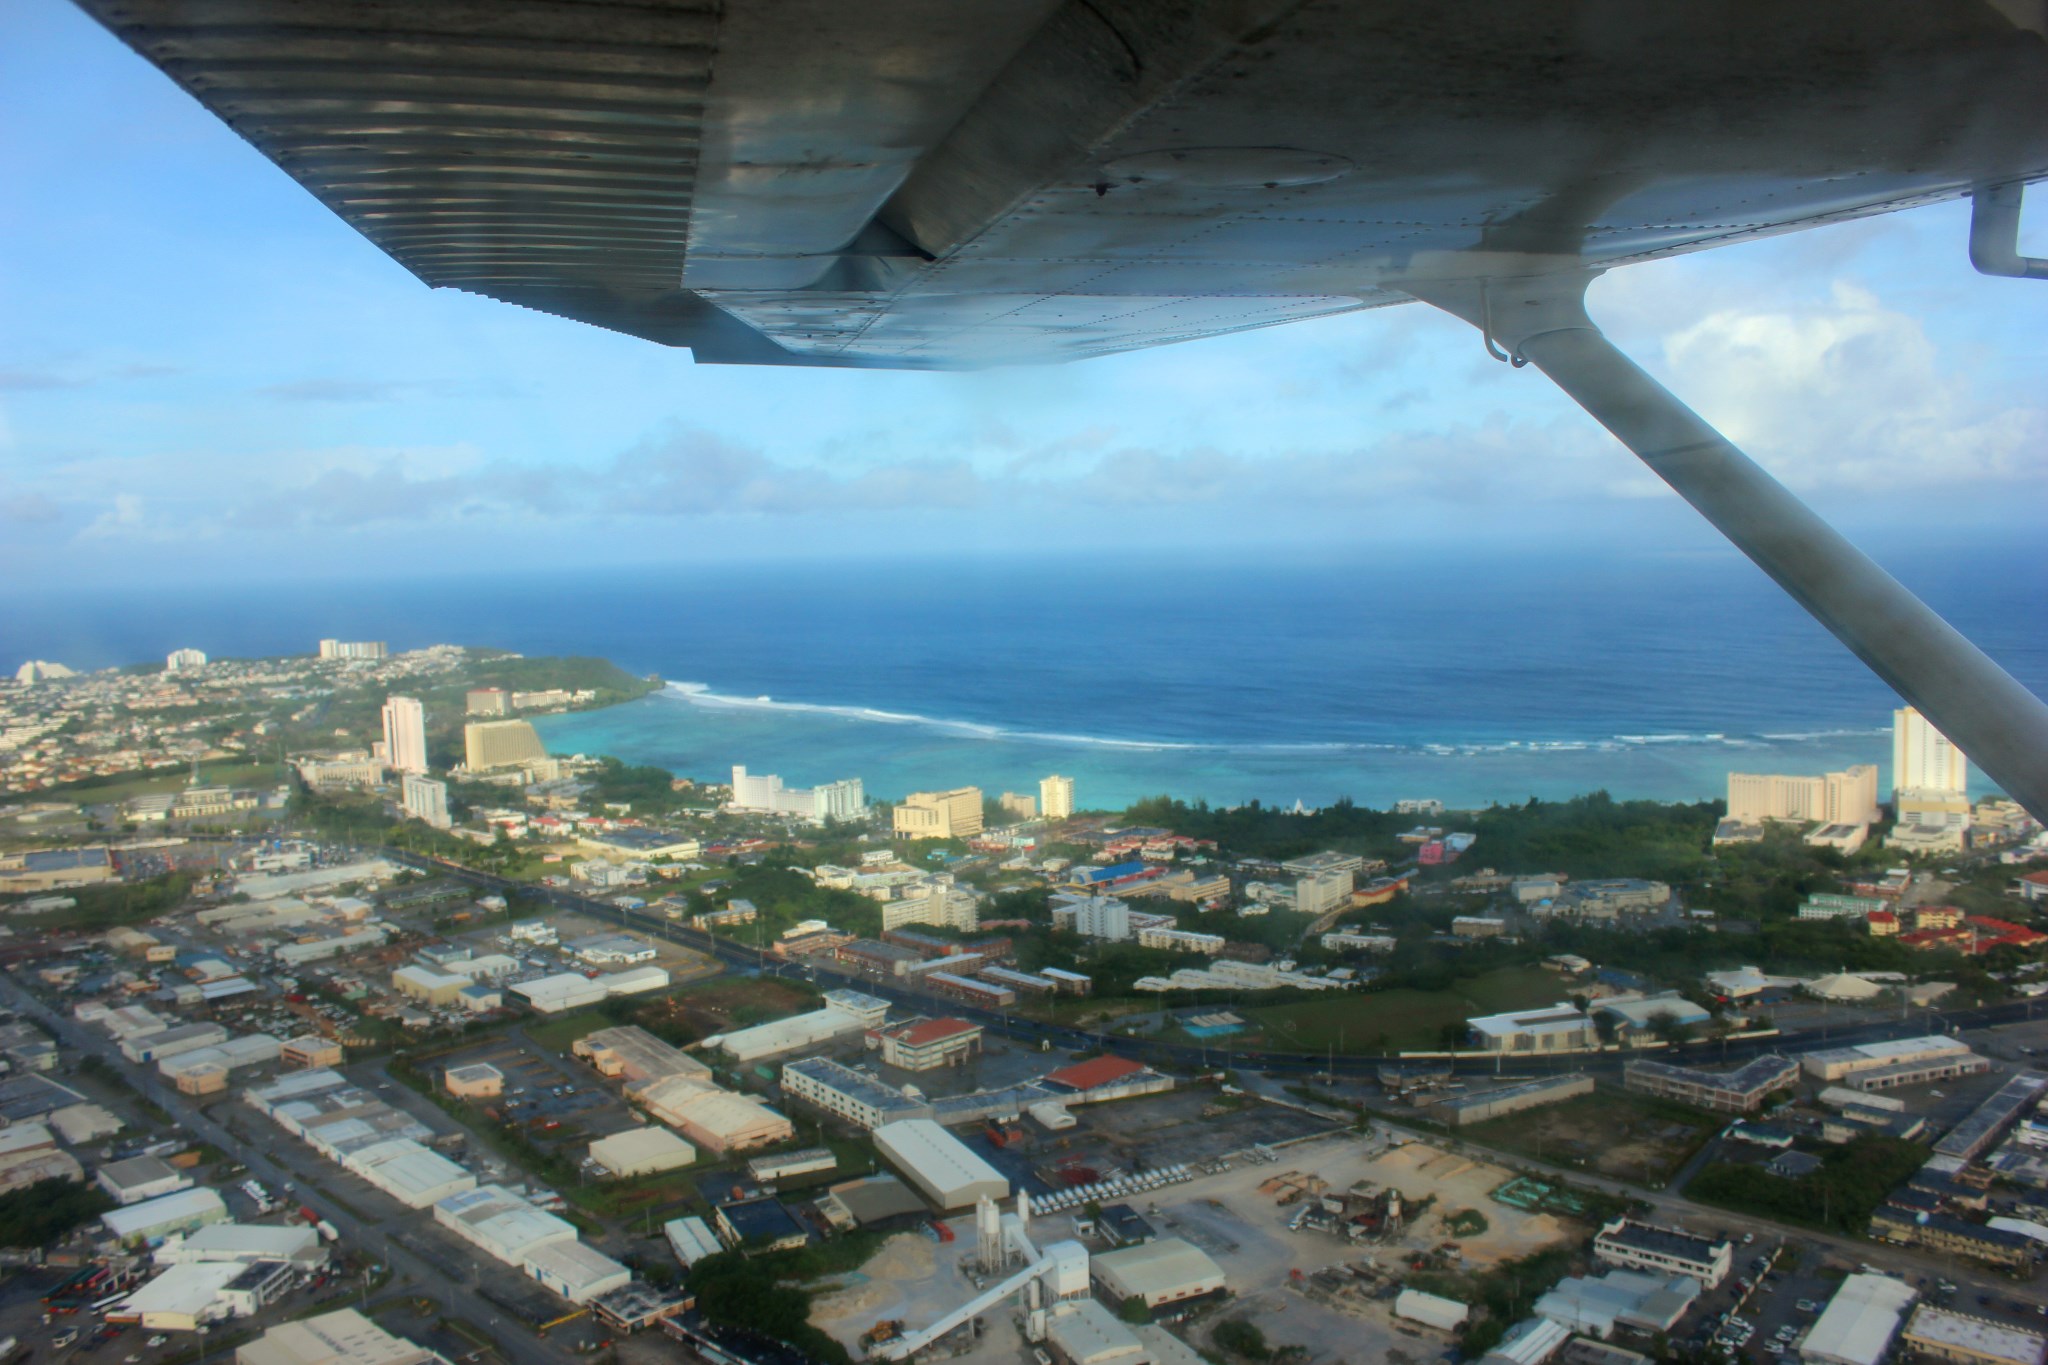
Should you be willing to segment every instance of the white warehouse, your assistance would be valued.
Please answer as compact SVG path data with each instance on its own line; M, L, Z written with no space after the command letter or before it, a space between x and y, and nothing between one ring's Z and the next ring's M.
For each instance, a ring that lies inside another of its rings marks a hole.
M347 1155L341 1164L410 1208L423 1208L476 1187L476 1178L461 1166L411 1139L396 1139L363 1147Z
M591 1142L588 1149L589 1157L612 1178L625 1178L671 1170L690 1165L696 1156L694 1147L665 1128L648 1126L628 1130Z
M999 1201L1010 1194L1007 1179L936 1122L928 1119L908 1119L885 1124L872 1131L876 1148L940 1211L972 1206L985 1195Z

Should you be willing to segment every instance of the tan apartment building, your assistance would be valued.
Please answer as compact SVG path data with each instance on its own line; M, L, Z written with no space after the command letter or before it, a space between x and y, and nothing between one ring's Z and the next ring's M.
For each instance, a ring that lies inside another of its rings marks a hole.
M513 766L546 758L545 750L532 724L522 720L499 720L467 723L464 730L466 766L474 772Z
M1728 777L1728 819L1750 824L1768 820L1855 825L1875 824L1882 816L1878 806L1878 769L1873 765L1860 765L1817 776L1805 775L1730 773Z
M896 837L913 839L966 838L981 833L983 828L983 796L979 787L965 787L942 792L918 792L909 794L893 810L893 830Z

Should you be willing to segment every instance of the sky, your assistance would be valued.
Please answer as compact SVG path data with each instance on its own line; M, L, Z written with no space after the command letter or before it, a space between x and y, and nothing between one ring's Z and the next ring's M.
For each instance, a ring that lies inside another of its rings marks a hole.
M1494 364L1465 325L1413 305L1063 366L945 374L694 366L687 353L452 291L431 291L348 228L147 64L60 0L12 0L0 8L0 570L25 591L81 584L405 575L513 564L547 570L861 557L1078 554L1092 547L1243 558L1373 546L1450 556L1484 545L1634 544L1661 554L1724 554L1704 524L1538 374ZM1945 205L1615 271L1595 285L1590 308L1620 345L1885 563L2036 527L2048 492L2048 288L1976 276L1965 261L1966 207ZM2048 212L2032 203L2021 250L2048 255Z

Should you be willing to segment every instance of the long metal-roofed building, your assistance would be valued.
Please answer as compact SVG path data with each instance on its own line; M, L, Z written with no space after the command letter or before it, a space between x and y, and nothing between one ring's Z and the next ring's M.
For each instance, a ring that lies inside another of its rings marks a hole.
M476 1177L453 1161L408 1138L376 1143L354 1151L340 1164L411 1209L425 1208L449 1196L476 1188Z
M671 1220L664 1224L663 1231L677 1259L686 1270L697 1261L723 1252L725 1248L702 1217L687 1216Z
M1472 1038L1481 1051L1510 1053L1536 1053L1584 1050L1598 1046L1598 1037L1591 1019L1571 1003L1560 1003L1553 1006L1470 1018L1466 1022Z
M1771 1094L1794 1087L1799 1077L1799 1064L1782 1056L1767 1053L1730 1070L1699 1068L1645 1059L1628 1061L1624 1066L1624 1085L1629 1089L1720 1112L1741 1114L1757 1111Z
M2024 1072L2010 1077L2000 1089L1984 1101L1933 1146L1936 1155L1956 1157L1964 1161L1974 1160L1998 1141L2022 1115L2034 1106L2048 1087L2048 1078L2036 1073Z
M1807 1074L1817 1080L1872 1091L1947 1079L1989 1071L1989 1061L1973 1053L1965 1042L1945 1035L1932 1035L1914 1038L1887 1040L1810 1052L1802 1056L1802 1065Z
M703 1040L703 1046L722 1049L737 1062L749 1062L882 1027L889 1007L885 999L850 990L827 991L823 1008L750 1028L739 1029Z
M1432 1107L1432 1115L1455 1127L1478 1123L1527 1109L1560 1102L1578 1096L1592 1093L1595 1087L1591 1076L1582 1072L1567 1075L1538 1078L1480 1092L1450 1096Z
M579 1241L560 1241L538 1247L523 1258L522 1267L532 1278L574 1304L583 1305L632 1281L632 1272L628 1267Z
M440 1200L434 1207L434 1220L497 1260L517 1265L532 1250L555 1242L574 1241L578 1235L575 1226L538 1208L503 1186L487 1185Z
M997 1200L1007 1198L1011 1190L1006 1178L937 1123L928 1119L905 1119L884 1124L872 1131L876 1148L937 1208L943 1211L972 1206L984 1195Z
M1890 1276L1862 1273L1847 1276L1814 1324L1801 1347L1801 1358L1816 1365L1879 1365L1889 1351L1905 1313L1917 1296L1911 1286Z
M674 1075L711 1076L711 1067L641 1028L629 1025L596 1030L572 1043L571 1050L574 1056L587 1062L603 1076L621 1080L630 1086L661 1079Z
M228 1209L218 1193L210 1188L200 1187L169 1194L137 1204L111 1210L101 1216L101 1222L111 1236L124 1244L155 1240L174 1233L190 1233L210 1224L228 1221Z

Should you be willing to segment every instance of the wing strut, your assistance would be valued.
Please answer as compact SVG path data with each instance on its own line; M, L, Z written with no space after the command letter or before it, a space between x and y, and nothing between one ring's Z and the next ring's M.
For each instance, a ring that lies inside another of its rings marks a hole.
M1577 270L1507 279L1413 283L1408 292L1483 329L1512 356L1535 365L1631 450L2035 817L2048 823L2048 707L1612 344L1586 314L1583 293L1593 274Z

